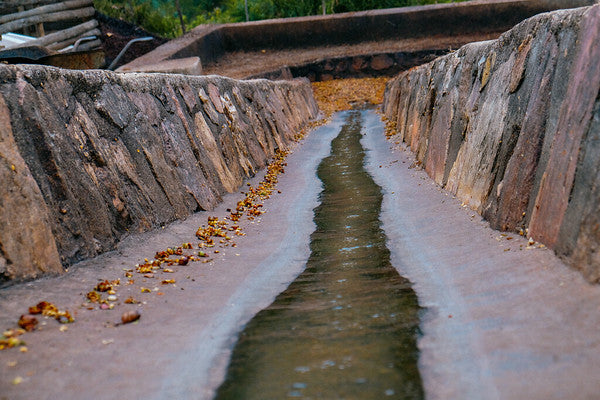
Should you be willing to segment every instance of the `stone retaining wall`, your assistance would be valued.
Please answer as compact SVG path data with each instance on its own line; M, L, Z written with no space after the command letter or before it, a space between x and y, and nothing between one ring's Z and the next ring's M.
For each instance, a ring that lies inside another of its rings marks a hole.
M385 115L398 126L396 139L406 142L432 178L486 218L494 228L515 231L522 230L532 238L552 248L591 281L598 282L600 276L600 4L592 7L541 14L523 22L496 40L467 45L456 52L401 74L388 84L384 104Z
M319 113L308 81L279 82L259 81L242 82L220 77L196 78L173 75L118 74L100 71L70 71L38 66L0 66L0 215L0 283L8 280L33 278L45 273L60 273L65 266L114 248L117 242L128 232L145 231L187 216L196 211L212 209L224 193L236 190L245 179L264 167L276 149L287 147L301 128Z

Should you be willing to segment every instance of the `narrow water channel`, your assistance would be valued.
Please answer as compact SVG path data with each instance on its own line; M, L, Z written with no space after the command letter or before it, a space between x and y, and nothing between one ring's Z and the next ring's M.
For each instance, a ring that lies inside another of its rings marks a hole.
M235 346L225 381L217 391L216 399L283 399L287 398L326 399L418 399L424 396L417 367L418 303L409 281L399 275L390 263L390 256L379 218L382 199L381 189L364 169L364 150L360 144L362 116L360 111L347 112L347 118L338 136L332 142L331 155L323 160L318 168L318 176L323 183L319 206L315 210L316 231L311 235L311 254L304 272L268 307L260 312L248 323Z

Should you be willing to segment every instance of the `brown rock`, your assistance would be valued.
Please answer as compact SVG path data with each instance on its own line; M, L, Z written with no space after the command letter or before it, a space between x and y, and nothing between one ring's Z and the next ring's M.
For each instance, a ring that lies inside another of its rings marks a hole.
M531 38L529 35L525 40L519 47L515 63L512 69L511 74L509 85L509 92L513 93L517 90L521 83L523 79L525 70L525 64L528 55L531 48Z
M589 125L596 99L600 90L600 65L597 61L600 57L600 5L589 8L581 23L581 30L573 66L569 81L567 94L562 105L547 166L543 176L530 224L530 233L535 239L553 247L555 246L562 221L567 208L574 178L582 139Z
M0 246L0 282L11 279L20 279L37 277L44 273L62 273L62 267L49 221L48 210L39 188L30 171L20 154L12 134L10 114L2 95L0 95L0 180Z
M351 66L352 70L356 71L360 71L365 68L368 64L366 60L362 57L354 57L352 60L352 64Z
M335 68L335 66L331 60L327 60L323 66L323 70L326 71L333 71Z
M384 54L380 55L373 56L370 63L371 68L377 71L384 70L393 66L394 62L392 58Z
M335 68L335 72L338 73L346 71L348 68L348 62L345 60L340 60L336 66Z
M556 42L548 41L545 50L548 54L544 59L540 60L545 66L540 72L534 76L529 99L522 126L513 154L510 158L501 185L497 190L499 199L496 212L489 216L493 226L503 230L514 230L525 217L533 186L546 127L546 119L548 111L551 87L550 77L556 67L556 60L558 49ZM519 57L522 53L518 54L515 66L521 63ZM524 65L517 67L524 70ZM511 82L514 77L511 73Z
M208 86L208 93L211 100L212 104L216 109L219 113L223 114L223 107L220 96L219 91L219 89L214 84L210 83Z

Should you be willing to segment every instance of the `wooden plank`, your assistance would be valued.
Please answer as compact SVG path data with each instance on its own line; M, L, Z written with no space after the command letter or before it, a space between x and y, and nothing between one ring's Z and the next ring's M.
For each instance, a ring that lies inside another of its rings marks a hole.
M15 7L15 8L19 6L33 6L41 4L44 4L57 3L57 0L0 0L0 6L8 6Z
M81 9L65 11L40 15L37 15L13 21L0 25L0 34L15 31L23 28L29 26L44 22L53 22L93 17L95 13L94 7L87 7Z
M26 43L17 47L34 46L46 46L55 43L67 40L67 39L80 36L93 29L98 27L98 22L95 20L91 20L76 26L57 32L52 33L38 39Z
M60 50L68 46L73 44L80 38L90 36L95 36L99 37L101 35L101 31L97 28L95 28L84 33L74 36L62 41L50 44L45 46L52 50Z
M47 5L24 11L6 15L0 15L0 24L4 24L8 22L42 14L45 14L72 9L76 9L92 5L94 0L72 0L68 1Z
M45 35L45 31L43 23L38 23L36 26L36 31L37 37L40 37Z
M59 2L56 0L0 0L0 14L6 14L10 13L15 12L19 6L36 6L50 4Z
M99 48L102 46L102 42L99 38L95 40L83 43L80 45L77 51L80 52L87 51Z

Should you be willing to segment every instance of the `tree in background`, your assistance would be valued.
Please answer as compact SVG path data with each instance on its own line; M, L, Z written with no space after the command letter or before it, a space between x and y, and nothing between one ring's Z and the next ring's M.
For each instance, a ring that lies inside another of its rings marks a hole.
M182 33L181 26L177 14L174 1L158 1L156 5L153 0L95 0L94 5L96 9L103 14L130 22L147 30L159 36L170 38L179 37Z

